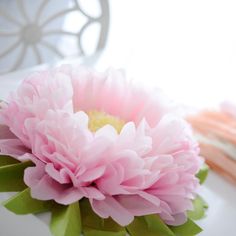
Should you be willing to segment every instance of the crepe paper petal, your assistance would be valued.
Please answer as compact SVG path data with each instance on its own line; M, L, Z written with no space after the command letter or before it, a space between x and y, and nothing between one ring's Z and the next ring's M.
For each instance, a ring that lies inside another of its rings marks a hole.
M80 202L81 214L82 218L83 230L83 234L86 236L101 236L105 235L110 236L125 236L126 234L126 230L110 218L104 219L95 214L91 207L90 202L86 199L82 199Z
M198 196L194 199L193 204L194 209L193 211L189 211L188 213L188 217L192 219L193 220L197 220L201 219L205 216L205 212L208 207L207 203L199 196Z
M52 212L52 216L50 226L51 231L54 236L79 236L81 233L82 229L81 222L80 207L78 202L76 202L68 206L60 205L59 204L54 207Z
M190 219L188 218L187 222L185 224L178 226L169 226L171 230L175 233L176 236L191 236L199 234L201 231L202 233L202 229Z
M131 236L144 236L142 235L149 236L155 236L159 235L166 236L175 236L175 234L165 225L161 225L164 224L164 223L160 221L160 219L157 215L157 217L150 215L152 216L136 217L135 217L134 221L129 225L126 227L128 232Z
M205 181L208 175L209 168L207 164L204 164L200 170L197 174L198 175L196 175L200 182L200 184L203 184Z
M23 162L21 163L13 164L0 167L0 192L12 192L21 191L27 188L23 180L24 171L27 167L32 166L33 166L33 163L31 162Z
M12 157L4 155L0 155L0 167L3 166L14 164L20 163L20 162Z
M40 213L45 212L50 210L53 205L53 201L42 201L34 199L31 196L29 187L23 191L17 194L8 200L3 203L4 207L13 212L20 215L27 214Z

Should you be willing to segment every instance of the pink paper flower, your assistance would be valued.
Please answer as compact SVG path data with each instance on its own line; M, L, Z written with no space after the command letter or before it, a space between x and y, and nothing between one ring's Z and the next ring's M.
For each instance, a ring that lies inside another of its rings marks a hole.
M32 75L22 83L16 92L11 95L7 103L2 103L0 114L2 125L0 129L4 128L8 135L0 137L0 149L2 153L11 155L20 160L32 160L36 165L26 169L24 178L25 182L31 189L32 197L42 200L54 199L56 202L67 205L79 200L84 197L88 198L94 211L103 218L111 217L121 225L128 225L136 215L159 214L167 224L176 225L184 223L186 219L186 211L192 208L191 202L195 195L199 184L195 175L199 169L201 162L197 143L193 140L190 128L185 121L174 114L172 106L159 90L150 92L136 86L126 80L120 71L110 70L103 74L81 67L76 69L68 66L64 66L53 70Z

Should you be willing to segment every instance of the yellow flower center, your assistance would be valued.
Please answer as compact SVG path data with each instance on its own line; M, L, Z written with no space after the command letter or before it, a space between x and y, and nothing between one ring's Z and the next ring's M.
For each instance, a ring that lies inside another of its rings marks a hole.
M89 128L92 132L96 132L99 129L108 124L112 126L116 129L119 134L121 130L125 123L126 122L121 119L116 117L108 114L104 112L94 111L90 111L87 113L89 117L89 125L88 123Z

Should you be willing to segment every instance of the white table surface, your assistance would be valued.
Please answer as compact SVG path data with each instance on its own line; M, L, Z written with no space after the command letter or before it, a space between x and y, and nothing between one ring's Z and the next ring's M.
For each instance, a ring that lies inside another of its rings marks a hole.
M234 235L236 220L236 187L227 182L219 176L212 172L211 171L205 185L201 187L200 193L209 205L209 209L207 213L208 217L198 222L199 224L205 230L199 235L204 236L211 236ZM50 236L49 230L46 224L41 219L31 215L23 216L17 216L6 210L2 207L0 207L0 236L22 236L20 235L28 236ZM0 99L4 99L10 91L16 88L22 78L28 74L33 70L38 70L47 67L47 64L39 67L28 69L30 70L21 71L2 76L0 78ZM10 196L6 194L0 194L0 201L5 199Z

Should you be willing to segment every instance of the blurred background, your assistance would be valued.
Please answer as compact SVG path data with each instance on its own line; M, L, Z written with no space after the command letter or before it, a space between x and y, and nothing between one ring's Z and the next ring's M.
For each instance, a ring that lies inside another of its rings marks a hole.
M80 63L94 67L101 71L105 70L109 67L121 68L125 70L128 76L140 83L153 87L160 87L172 98L177 102L195 108L214 107L224 100L236 101L236 4L235 0L138 0L0 0L0 87L1 91L0 98L6 97L10 90L14 89L19 81L30 71L65 63ZM204 195L213 205L208 213L207 221L199 222L205 230L201 235L221 235L228 232L228 236L234 229L234 222L229 220L221 224L222 220L219 215L235 220L235 189L230 185L212 173L203 191ZM16 216L0 207L0 236L31 235L50 235L48 227L36 218L31 216ZM0 200L8 198L8 194L0 194Z
M160 87L174 99L187 105L199 106L206 105L214 105L225 99L235 100L234 83L236 76L236 2L232 0L200 0L196 1L190 0L167 0L163 1L155 0L116 0L79 0L0 0L0 70L1 74L42 63L46 64L59 62L63 59L72 60L82 59L82 63L92 64L100 70L104 70L108 67L124 68L129 76L144 83Z

